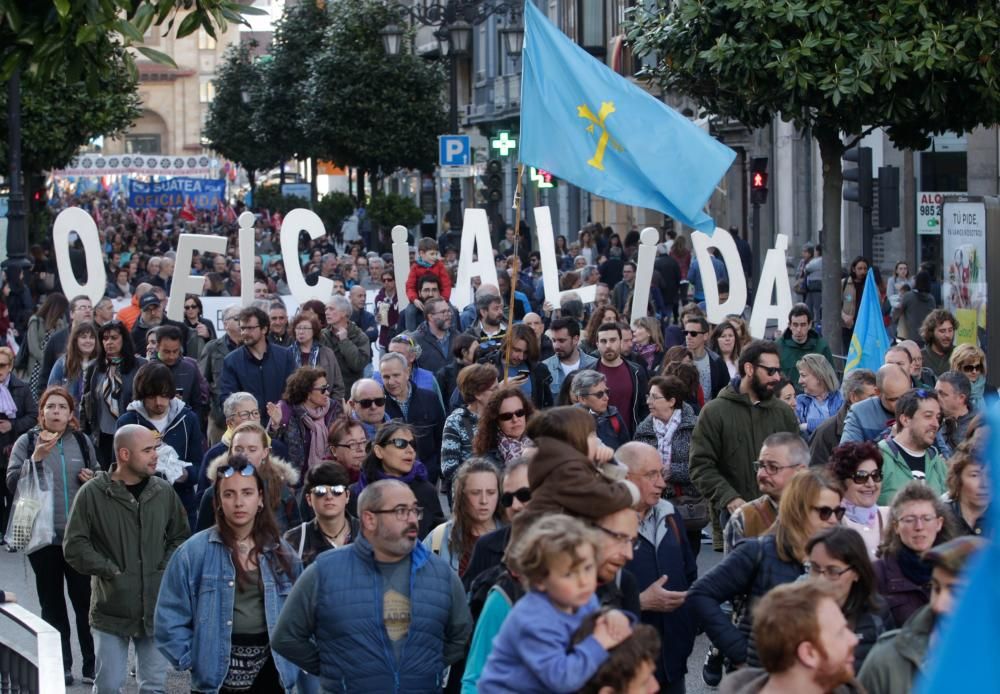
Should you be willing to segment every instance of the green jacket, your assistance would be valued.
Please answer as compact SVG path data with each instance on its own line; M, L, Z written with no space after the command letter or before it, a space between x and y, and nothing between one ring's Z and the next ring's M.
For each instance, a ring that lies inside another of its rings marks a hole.
M889 631L882 634L866 658L858 676L859 681L868 694L908 694L912 691L916 678L923 668L935 620L934 615L929 606L925 606L913 615L901 629Z
M883 465L882 469L883 481L878 504L884 506L890 505L895 494L908 483L914 479L913 473L906 462L897 444L890 439L884 439L877 444L883 455ZM925 470L926 482L930 488L940 495L946 491L947 466L944 460L938 453L936 448L930 446L925 455Z
M109 473L99 472L77 492L67 525L63 547L65 559L77 572L92 576L90 623L96 629L123 637L143 637L153 635L154 611L162 577L172 553L189 537L186 509L170 484L159 477L152 477L137 501L121 481L113 481Z
M747 501L757 498L760 494L752 462L757 460L764 440L771 434L783 431L798 433L799 428L795 413L786 404L774 397L754 405L748 396L741 393L730 384L702 409L692 435L689 462L691 480L702 495L709 499L716 510L722 510L731 501L739 497Z
M339 340L330 327L322 329L320 343L332 349L338 360L343 380L346 397L350 397L351 389L354 383L363 377L365 367L372 361L371 343L365 333L355 323L348 321L346 340Z
M780 352L780 365L784 376L791 382L799 393L799 375L796 364L805 355L815 353L824 357L836 371L832 353L824 338L818 335L814 330L810 329L805 343L799 344L792 338L790 330L786 328L783 334L777 341Z

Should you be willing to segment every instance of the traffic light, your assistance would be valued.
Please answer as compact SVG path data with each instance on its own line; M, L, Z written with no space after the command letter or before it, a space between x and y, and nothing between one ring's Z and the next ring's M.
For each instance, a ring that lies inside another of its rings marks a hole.
M843 195L844 200L858 203L861 208L871 209L873 205L873 183L872 152L871 148L856 146L846 151L843 156L843 160L857 165L857 168L844 168L843 177L845 184Z
M879 223L876 233L885 233L900 225L900 196L899 187L900 179L898 166L883 166L878 169L878 217Z
M486 165L486 171L483 178L486 189L485 196L487 203L493 204L501 202L503 198L503 188L504 184L503 169L502 163L497 159L490 159Z
M755 205L761 205L766 204L768 195L768 174L767 170L768 162L768 158L764 157L751 158L750 172L751 192L751 203Z

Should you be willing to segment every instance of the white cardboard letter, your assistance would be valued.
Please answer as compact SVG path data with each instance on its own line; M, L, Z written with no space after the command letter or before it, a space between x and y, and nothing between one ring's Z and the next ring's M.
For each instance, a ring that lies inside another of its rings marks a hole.
M756 293L749 324L749 330L752 337L759 339L764 339L766 326L769 319L776 319L779 336L786 329L788 322L788 315L793 305L792 294L785 261L788 239L785 234L777 234L775 242L776 247L767 251L761 271L761 278ZM771 304L772 286L777 300L777 304Z
M243 212L238 219L239 226L238 239L238 249L241 268L241 305L245 307L252 305L254 297L253 287L254 283L254 261L252 260L255 256L254 247L254 224L256 220L255 215L250 212Z
M333 283L329 278L319 277L315 286L306 283L298 253L298 240L300 231L305 230L311 239L318 239L326 234L322 221L315 213L306 209L298 208L291 211L285 216L281 226L280 235L281 252L286 271L286 279L291 295L302 303L312 299L317 299L325 303L333 293ZM250 295L252 299L252 282Z
M657 252L657 245L659 241L659 233L654 227L647 227L641 232L637 258L638 259L635 280L630 321L630 325L639 318L649 315L648 308L649 297L652 281L654 260Z
M91 215L78 207L70 207L62 211L55 219L53 231L53 243L55 250L57 271L65 296L69 298L80 295L86 295L95 306L104 295L107 282L106 271L102 261L103 255L97 226ZM88 278L86 285L81 285L74 274L71 265L69 251L69 233L76 231L83 245Z
M747 303L747 281L743 275L742 266L738 250L732 237L726 230L717 227L714 233L711 237L699 231L692 232L691 239L698 262L705 298L707 321L714 325L723 322L729 314L741 314ZM718 281L709 251L711 247L719 248L729 276L729 297L725 304L719 304Z
M395 225L391 231L393 264L398 305L398 311L402 312L404 308L410 304L406 291L406 286L410 269L410 263L407 228L401 225Z
M228 240L223 236L184 233L179 235L170 295L168 297L166 314L169 319L179 322L183 320L183 304L187 295L191 294L202 297L204 289L205 276L194 276L190 274L194 250L219 254L225 254Z
M493 249L485 209L465 209L456 284L451 291L450 301L459 311L471 303L473 297L471 285L472 278L478 276L484 284L498 285L497 275L493 255ZM476 253L476 260L472 260Z
M559 279L560 275L555 248L555 240L549 207L535 207L534 215L543 279L543 286L545 301L551 303L554 309L560 309L562 294L575 293L585 305L593 303L596 299L596 285L586 286L576 290L561 292L559 288Z

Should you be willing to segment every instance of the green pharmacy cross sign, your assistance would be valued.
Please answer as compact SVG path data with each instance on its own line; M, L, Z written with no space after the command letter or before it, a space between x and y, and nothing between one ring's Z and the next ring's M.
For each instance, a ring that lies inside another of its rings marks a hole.
M501 131L496 138L491 141L491 145L493 149L498 150L501 156L506 157L510 154L511 150L515 149L517 145L516 140L511 138L508 131Z

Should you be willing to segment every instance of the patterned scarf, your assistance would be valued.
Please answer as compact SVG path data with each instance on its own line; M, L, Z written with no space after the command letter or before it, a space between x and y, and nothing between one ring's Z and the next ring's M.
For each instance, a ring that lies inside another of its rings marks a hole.
M120 404L123 383L120 368L123 362L123 357L112 357L108 359L108 367L104 384L103 385L103 398L112 417L116 419L120 416Z
M870 507L857 506L846 500L843 500L842 505L845 509L847 517L852 521L866 527L870 527L875 522L878 517L878 508L877 504Z
M10 379L11 377L9 373L7 379L0 384L0 411L8 420L12 420L16 419L17 413L17 408L9 389Z
M651 342L645 346L633 345L633 353L643 359L646 366L647 370L652 370L655 356L659 348L655 343Z
M528 437L524 436L518 439L511 438L500 432L498 439L498 448L502 462L506 463L515 457L522 455L525 448L534 446L533 442Z
M653 425L657 440L657 448L660 454L663 470L667 475L667 479L674 479L671 473L672 453L672 441L681 421L682 410L678 408L673 413L669 420L665 422L653 416Z
M332 400L328 400L324 407L313 408L303 404L303 409L306 415L303 419L306 427L309 431L311 439L307 464L307 470L323 462L328 447L327 443L328 429L326 425L325 418L331 406Z

